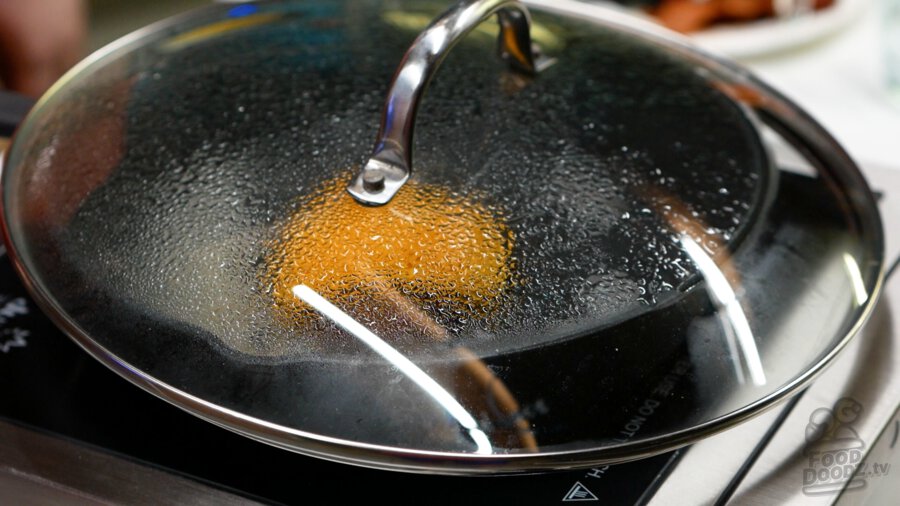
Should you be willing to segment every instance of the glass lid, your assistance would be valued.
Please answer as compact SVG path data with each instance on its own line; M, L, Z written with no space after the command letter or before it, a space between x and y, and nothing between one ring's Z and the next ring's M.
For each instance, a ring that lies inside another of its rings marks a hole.
M215 423L284 448L340 461L404 470L461 473L521 472L614 462L668 450L745 419L802 387L838 352L863 322L878 295L882 275L882 232L874 200L857 169L831 138L801 112L745 72L693 50L678 40L623 23L589 6L565 1L520 3L498 0L464 1L450 8L444 2L343 0L215 5L139 32L105 49L72 71L38 103L15 137L2 172L3 222L11 255L30 289L57 324L94 356L142 388ZM791 144L806 162L789 168L770 157L771 142Z

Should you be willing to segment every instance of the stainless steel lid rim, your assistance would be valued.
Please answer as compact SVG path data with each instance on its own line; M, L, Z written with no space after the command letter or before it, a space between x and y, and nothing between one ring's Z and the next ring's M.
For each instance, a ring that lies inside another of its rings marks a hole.
M17 271L26 281L26 286L54 321L84 349L120 375L155 395L202 418L258 440L294 451L342 462L413 472L434 472L452 474L498 474L581 467L634 459L674 449L699 438L728 428L777 404L807 384L827 366L864 324L879 296L884 279L884 238L874 199L856 167L831 137L808 116L752 76L730 64L698 53L682 42L667 41L677 45L680 51L709 68L718 67L744 86L727 90L735 101L760 113L763 123L776 130L809 158L822 177L829 181L833 191L850 209L844 217L852 217L860 242L858 255L867 262L858 266L862 286L859 293L865 296L846 316L830 346L789 380L761 391L753 401L744 403L738 408L658 434L643 435L636 439L618 443L598 444L594 447L556 450L567 445L552 445L550 450L536 453L500 447L485 455L458 451L441 451L377 444L302 430L257 417L207 400L190 392L189 386L163 381L120 356L91 337L87 331L66 316L67 310L57 304L53 293L24 258L31 255L16 243L17 232L9 229L8 208L2 207L3 232ZM69 80L115 51L124 51L141 41L142 33L121 41L98 53L69 74ZM28 132L37 113L65 83L65 79L45 97L25 123L22 132ZM623 24L597 19L598 23L623 30ZM577 8L573 2L560 2L556 10ZM154 33L172 25L164 23L145 33ZM2 187L5 202L9 200L9 187ZM0 175L5 183L8 179L5 167ZM654 43L668 38L654 36ZM592 9L581 13L589 16ZM577 447L585 441L575 441Z

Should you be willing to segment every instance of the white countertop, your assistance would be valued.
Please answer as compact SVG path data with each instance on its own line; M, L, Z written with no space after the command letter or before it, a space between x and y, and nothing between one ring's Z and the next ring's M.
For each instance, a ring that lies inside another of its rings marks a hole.
M754 71L757 75L800 105L829 130L859 164L864 167L890 168L900 171L900 105L890 102L884 75L883 24L881 17L883 0L867 0L857 16L837 31L812 43L773 54L741 59L742 63Z

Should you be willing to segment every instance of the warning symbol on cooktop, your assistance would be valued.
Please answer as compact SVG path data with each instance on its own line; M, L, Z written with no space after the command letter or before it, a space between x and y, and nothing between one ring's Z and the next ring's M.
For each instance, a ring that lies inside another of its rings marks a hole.
M567 493L562 500L562 502L589 501L597 501L599 500L592 492L579 482L576 482Z

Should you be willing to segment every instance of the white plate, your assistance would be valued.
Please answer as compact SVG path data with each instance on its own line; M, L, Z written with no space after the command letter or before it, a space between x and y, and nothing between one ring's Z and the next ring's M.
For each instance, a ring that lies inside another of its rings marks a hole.
M772 18L738 24L716 25L691 35L692 39L703 48L735 58L747 58L781 51L810 43L835 32L851 23L864 9L869 0L836 0L835 4L826 8L788 18Z
M689 35L689 38L702 48L717 54L739 59L765 55L808 44L837 31L851 23L864 9L870 0L836 0L835 4L823 9L790 17L765 19L740 23L719 24ZM655 18L640 10L626 7L607 0L596 0L586 2L612 10L656 23Z

